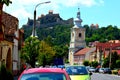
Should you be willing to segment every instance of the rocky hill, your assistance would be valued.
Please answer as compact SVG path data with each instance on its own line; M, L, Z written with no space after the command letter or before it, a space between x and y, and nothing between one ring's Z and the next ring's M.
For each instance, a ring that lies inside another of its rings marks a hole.
M51 10L47 13L49 14L43 15L43 14L39 17L38 18L36 21L36 26L37 28L44 27L52 27L58 25L73 25L73 18L71 18L67 20L63 20L60 16L59 14L54 14L52 10ZM27 24L23 25L23 28L30 27L34 26L33 25L33 19L28 18L28 20Z

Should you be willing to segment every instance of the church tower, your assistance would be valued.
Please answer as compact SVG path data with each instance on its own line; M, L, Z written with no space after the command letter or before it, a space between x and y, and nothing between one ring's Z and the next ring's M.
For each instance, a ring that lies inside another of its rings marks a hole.
M78 7L78 10L76 19L74 19L74 25L71 30L71 37L69 51L69 61L72 66L74 63L74 53L78 52L77 51L82 49L86 47L85 36L85 28L83 28L81 24L82 22L82 20L80 16L80 11Z

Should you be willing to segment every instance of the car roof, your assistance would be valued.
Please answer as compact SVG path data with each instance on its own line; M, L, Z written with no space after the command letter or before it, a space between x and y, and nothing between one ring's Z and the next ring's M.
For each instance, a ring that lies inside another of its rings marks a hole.
M74 66L78 67L76 66L85 67L84 65L69 65L65 67L70 67Z
M24 70L23 74L33 73L46 72L51 72L64 73L66 71L64 69L60 68L32 68Z

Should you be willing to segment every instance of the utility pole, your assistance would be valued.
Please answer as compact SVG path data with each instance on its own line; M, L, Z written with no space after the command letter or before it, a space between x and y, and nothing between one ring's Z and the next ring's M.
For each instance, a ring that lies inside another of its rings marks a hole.
M112 43L110 43L110 48L109 59L109 69L111 65L111 60L112 48Z

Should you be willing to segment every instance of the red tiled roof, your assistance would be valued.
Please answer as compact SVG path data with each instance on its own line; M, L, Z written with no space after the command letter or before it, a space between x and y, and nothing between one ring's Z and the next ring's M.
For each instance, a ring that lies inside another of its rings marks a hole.
M5 40L12 41L13 41L14 36L15 38L14 34L15 32L18 28L18 22L19 24L18 18L15 17L5 12L3 12L2 15L2 22L4 25L4 30Z
M83 49L82 49L78 51L74 54L75 56L87 54L86 53L92 49L90 48L85 48Z
M120 43L97 43L96 47L99 48L101 47L102 49L107 48L111 48L120 47Z
M5 12L3 12L2 17L2 21L5 26L5 34L7 35L14 34L18 27L18 21L19 23L18 18L15 17Z

